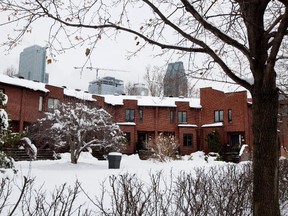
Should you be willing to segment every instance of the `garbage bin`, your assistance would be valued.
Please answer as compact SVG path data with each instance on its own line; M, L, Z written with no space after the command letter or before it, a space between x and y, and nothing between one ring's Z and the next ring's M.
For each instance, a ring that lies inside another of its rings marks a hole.
M112 152L108 154L108 157L109 169L119 169L120 167L120 163L122 156L122 154L117 152Z

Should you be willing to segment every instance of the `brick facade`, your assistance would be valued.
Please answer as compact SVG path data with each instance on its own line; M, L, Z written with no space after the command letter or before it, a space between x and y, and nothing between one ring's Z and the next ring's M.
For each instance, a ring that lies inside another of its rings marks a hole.
M178 98L156 98L145 96L130 96L116 95L112 96L102 95L94 95L92 100L87 100L84 98L75 97L66 93L64 88L49 85L45 85L45 90L37 90L2 82L0 81L0 87L8 97L7 111L12 122L12 126L14 131L22 132L25 126L34 122L48 109L49 103L49 99L56 99L60 102L81 102L86 103L93 107L103 108L111 114L114 122L117 123L126 134L129 139L129 143L125 152L129 154L135 153L137 140L141 135L147 140L156 136L160 133L175 135L179 141L180 145L179 149L181 154L189 154L193 152L201 150L207 152L209 151L206 139L208 134L216 130L220 133L223 148L232 148L239 144L248 144L250 147L252 143L252 105L247 100L247 92L242 92L226 93L209 88L202 88L200 91L200 99ZM134 119L125 118L127 113L134 114ZM145 103L146 98L155 103L153 104ZM40 97L42 97L42 109L40 109ZM111 97L109 102L108 97Z

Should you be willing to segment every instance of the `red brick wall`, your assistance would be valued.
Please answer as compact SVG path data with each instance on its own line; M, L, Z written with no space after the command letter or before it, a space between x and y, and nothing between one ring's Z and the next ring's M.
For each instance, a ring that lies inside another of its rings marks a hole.
M105 104L104 97L99 96L95 96L97 100L97 105L93 102L98 107L102 107L111 114L114 122L119 123L125 122L125 109L133 109L135 112L135 125L120 125L122 131L130 133L130 143L125 152L128 153L134 153L139 133L146 133L154 137L161 132L168 132L176 135L180 143L180 152L185 155L198 150L203 150L208 151L205 139L208 133L216 129L220 131L221 136L223 143L229 142L229 133L236 132L245 134L245 142L252 145L252 107L247 104L247 92L225 93L209 88L205 88L200 90L202 109L189 108L189 102L176 102L177 107L160 107L148 106L138 107L137 100L123 100L124 105L113 105ZM64 95L63 88L48 85L45 87L51 91L47 93L10 85L1 84L0 88L4 89L9 98L7 109L11 119L15 121L19 121L19 130L21 131L25 122L35 122L42 114L39 110L39 97L44 96L43 106L47 108L48 98L53 98L61 100L59 101L71 100L71 98ZM224 110L224 126L219 128L202 128L201 125L214 123L214 110ZM188 126L182 127L178 127L178 111L187 111L187 122ZM193 134L193 143L192 147L183 147L183 134ZM228 109L232 109L232 121L228 122ZM174 123L170 123L170 111L174 110ZM139 112L140 108L143 112L143 122L139 118ZM196 125L199 127L191 127L191 125Z
M200 89L200 93L202 109L201 114L201 125L214 123L214 110L223 110L224 112L223 131L223 135L222 139L223 143L229 143L229 138L228 134L234 132L245 133L245 142L248 144L252 144L252 119L251 121L252 110L249 106L247 102L247 95L246 91L240 92L230 93L226 93L209 88ZM228 122L228 109L232 109L232 121ZM205 137L208 132L203 132L202 142L205 142ZM210 130L205 128L202 130Z
M20 87L11 85L1 84L0 89L4 89L5 93L8 97L8 102L6 110L9 115L9 119L12 119L13 129L22 133L24 125L35 122L36 120L42 116L42 112L39 111L39 100L40 96L45 97L45 93L40 91L33 91L35 90Z

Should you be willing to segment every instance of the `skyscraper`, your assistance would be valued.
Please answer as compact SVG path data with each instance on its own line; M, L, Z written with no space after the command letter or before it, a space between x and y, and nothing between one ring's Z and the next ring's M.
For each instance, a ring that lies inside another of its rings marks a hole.
M188 81L186 76L184 67L183 62L176 62L174 63L169 63L168 66L166 73L164 77L164 96L170 96L177 97L182 96L187 97L188 93Z
M26 48L20 53L19 70L19 76L23 77L25 79L38 81L44 83L48 83L49 76L46 72L45 74L46 68L46 48L37 45L33 45L33 46Z

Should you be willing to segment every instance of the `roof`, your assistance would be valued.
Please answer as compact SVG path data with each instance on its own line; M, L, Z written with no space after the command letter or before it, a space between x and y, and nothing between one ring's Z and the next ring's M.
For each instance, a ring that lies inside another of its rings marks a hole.
M91 101L95 101L97 100L92 97L93 95L89 93L82 91L75 90L69 89L64 89L64 95L65 95L77 98L82 100Z
M29 80L23 79L21 79L17 77L11 77L7 75L1 74L0 75L0 83L3 83L12 85L22 87L36 91L49 92L49 90L45 88L46 83L42 83Z
M160 97L144 96L140 96L120 95L101 95L99 96L104 97L104 102L108 104L115 105L124 105L124 100L136 100L138 106L142 106L167 107L177 107L176 102L184 102L189 103L190 108L203 108L200 104L200 99L198 98L192 98L172 97Z
M223 126L223 122L215 122L217 123L206 124L202 125L202 129L204 127L222 127Z

